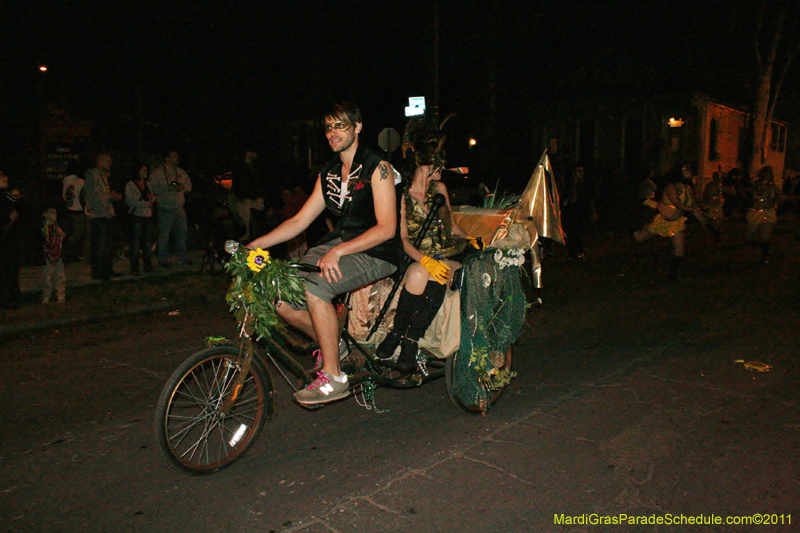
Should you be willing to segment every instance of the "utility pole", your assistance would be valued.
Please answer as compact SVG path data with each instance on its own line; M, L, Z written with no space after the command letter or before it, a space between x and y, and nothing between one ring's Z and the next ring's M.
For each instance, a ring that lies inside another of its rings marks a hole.
M433 58L433 101L430 107L431 111L430 116L434 121L438 122L439 110L440 102L439 104L440 52L439 48L440 26L440 0L435 0L433 5L434 13Z

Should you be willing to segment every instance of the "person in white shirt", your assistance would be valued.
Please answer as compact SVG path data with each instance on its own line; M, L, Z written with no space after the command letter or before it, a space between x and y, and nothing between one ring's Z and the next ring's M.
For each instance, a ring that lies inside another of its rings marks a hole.
M186 213L184 208L185 200L184 193L192 190L192 183L187 173L179 166L179 154L174 150L170 150L164 160L164 163L153 171L150 176L150 187L156 198L158 218L158 248L157 253L159 264L166 267L169 263L169 244L170 236L174 236L174 240L178 261L184 264L192 264L188 257L187 243L188 227Z
M85 180L78 175L78 166L77 161L72 161L67 168L65 176L62 181L62 198L65 202L66 208L64 219L64 228L67 234L64 243L64 256L65 262L79 261L89 257L89 224L82 201L83 191Z
M130 231L129 235L130 247L130 274L137 277L140 273L139 266L139 259L141 254L143 268L146 273L152 271L151 252L153 229L153 219L152 215L155 198L148 185L148 165L142 164L139 168L136 178L127 183L125 189L125 200L130 216Z

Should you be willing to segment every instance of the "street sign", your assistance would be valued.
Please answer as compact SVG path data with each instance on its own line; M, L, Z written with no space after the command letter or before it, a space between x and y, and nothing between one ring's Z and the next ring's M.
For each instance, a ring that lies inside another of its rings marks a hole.
M425 97L409 97L409 105L405 109L405 116L408 117L424 115L426 108Z
M380 133L378 137L378 144L380 148L387 152L394 152L400 145L401 138L399 133L394 128L384 128Z

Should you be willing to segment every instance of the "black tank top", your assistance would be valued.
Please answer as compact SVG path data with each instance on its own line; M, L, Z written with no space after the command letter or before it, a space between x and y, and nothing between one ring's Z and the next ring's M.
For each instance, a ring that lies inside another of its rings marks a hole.
M377 224L373 198L371 180L375 171L384 159L369 149L359 146L355 154L345 190L342 177L342 161L338 155L321 171L320 176L323 195L326 206L335 223L334 229L320 240L318 244L323 244L337 238L347 241L359 236ZM402 247L398 230L393 238L364 251L367 255L387 261L399 267L402 261Z

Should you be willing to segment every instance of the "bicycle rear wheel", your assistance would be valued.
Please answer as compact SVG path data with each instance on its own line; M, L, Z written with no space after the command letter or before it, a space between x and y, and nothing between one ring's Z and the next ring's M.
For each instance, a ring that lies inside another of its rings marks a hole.
M461 361L462 356L458 350L446 359L445 374L445 383L449 399L452 405L463 412L470 414L485 414L488 409L492 407L502 394L506 387L490 390L485 388L476 373ZM498 370L510 371L512 359L512 347L508 346L506 350L502 355L502 360L497 366ZM473 394L467 395L457 390L456 382L460 379L474 380Z
M274 389L271 377L258 358L253 357L250 367L234 402L229 406L236 379L241 370L239 349L233 345L206 349L192 355L177 368L166 382L157 403L154 422L157 442L170 465L181 472L200 475L214 473L230 465L245 453L254 442L272 413Z

